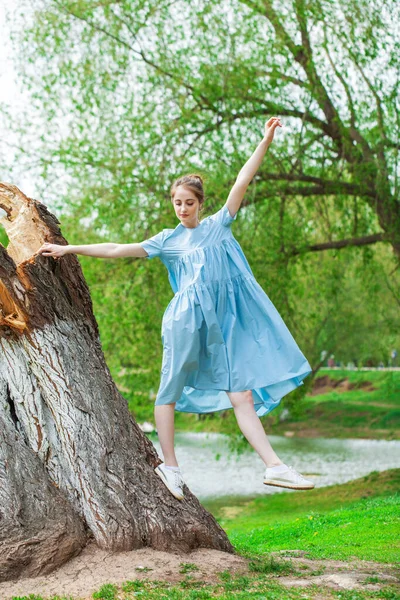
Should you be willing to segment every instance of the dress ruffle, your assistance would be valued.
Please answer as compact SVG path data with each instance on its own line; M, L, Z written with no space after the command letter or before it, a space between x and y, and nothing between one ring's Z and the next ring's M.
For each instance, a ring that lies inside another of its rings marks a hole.
M302 380L311 372L311 368L275 307L256 280L238 242L227 229L228 235L214 244L192 249L186 253L168 261L170 283L175 293L163 316L161 332L164 350L161 371L161 381L156 400L156 405L176 402L176 410L184 412L203 413L233 408L226 391L252 390L254 405L259 416L265 415L278 405L282 397L302 384Z

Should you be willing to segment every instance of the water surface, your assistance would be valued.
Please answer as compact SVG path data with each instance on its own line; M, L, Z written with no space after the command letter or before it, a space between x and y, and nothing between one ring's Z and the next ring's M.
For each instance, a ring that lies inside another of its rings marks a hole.
M231 453L227 436L214 433L175 433L176 453L186 483L193 493L201 500L229 495L248 496L262 494L281 493L284 489L263 485L264 463L252 448L240 455ZM314 481L317 487L346 482L368 474L372 471L381 471L391 468L400 467L400 441L345 439L322 439L288 438L281 436L269 435L269 440L280 459ZM161 458L162 454L158 440L151 438Z

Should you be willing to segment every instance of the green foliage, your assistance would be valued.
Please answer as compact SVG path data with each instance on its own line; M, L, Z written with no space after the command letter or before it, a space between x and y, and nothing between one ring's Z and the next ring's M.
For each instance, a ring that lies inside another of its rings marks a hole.
M278 560L272 555L262 558L258 557L249 563L249 567L250 571L260 573L270 573L286 575L292 573L297 572L293 565L291 561Z
M18 596L13 596L12 600L45 600L41 595L31 594L27 595L29 596L24 596L22 597ZM56 595L57 596L53 596L48 600L75 600L72 596L68 596L68 597L64 596L60 596Z
M139 580L135 580L131 581L127 581L122 584L122 590L127 593L134 592L142 591L146 584L145 581Z
M382 581L379 577L375 576L368 576L364 581L365 584L372 583L372 584L376 583L380 583Z
M9 241L4 229L3 229L0 224L0 244L1 244L6 247L8 246Z
M400 398L400 376L398 372L390 372L385 379L382 389L386 396L394 397Z
M230 592L238 590L242 590L247 588L250 582L249 578L245 576L234 577L229 571L222 571L220 574L220 578L223 584L223 587L226 592Z
M117 596L118 590L117 586L113 584L106 584L101 587L99 591L93 593L93 598L96 600L116 600Z
M400 382L400 371L355 371L321 369L315 379L328 376L333 381L348 383L353 388L347 389L336 388L329 392L315 395L308 395L300 402L289 401L294 394L287 395L276 409L261 419L267 434L282 435L289 430L300 436L304 435L306 429L311 437L343 438L398 439L400 434L400 395L397 389ZM209 432L229 434L229 454L238 457L249 449L248 443L238 429L237 422L232 410L228 410L221 415L211 413L200 420L194 415L176 413L176 429L180 431Z
M56 210L69 243L136 242L177 224L167 195L174 177L195 169L206 177L206 214L222 206L238 173L262 136L263 124L272 113L281 115L284 123L249 189L232 231L244 249L254 274L283 317L311 364L317 367L323 349L345 364L355 359L362 364L387 364L391 348L400 348L400 275L397 258L388 244L309 252L311 244L351 239L386 231L390 243L398 249L400 213L398 195L398 90L400 66L399 13L390 0L337 2L333 0L311 2L273 1L268 11L261 2L246 0L201 0L197 2L161 0L126 0L118 3L38 0L32 12L29 0L20 0L11 20L21 75L37 110L32 117L23 115L20 131L23 149L13 159L19 166L29 162L29 147L34 147L43 200ZM160 326L163 311L172 295L163 265L157 261L119 259L111 261L80 259L90 288L104 351L114 377L137 419L149 419L158 385L161 360ZM287 405L297 409L305 388L290 394ZM50 187L53 180L65 182L64 192ZM35 129L40 116L47 126Z
M223 578L221 585L204 585L203 589L195 590L183 590L178 587L168 583L149 581L143 582L143 588L135 594L148 600L211 600L215 598L222 600L292 600L304 598L321 598L321 594L325 597L349 600L399 600L398 592L396 586L386 586L378 591L328 591L321 586L311 585L305 590L287 587L263 574L251 578L249 586L244 591L241 587L244 578L231 576ZM123 584L122 589L119 593L120 600L132 600L132 593L123 591ZM29 596L29 599L44 600L43 596ZM13 600L28 600L28 596L23 598L13 598ZM53 597L45 600L63 600L58 597ZM78 598L72 598L69 600L78 600Z
M181 567L179 571L180 573L184 574L189 572L198 571L199 569L197 565L193 563L181 563L180 566Z
M345 560L354 556L367 560L376 560L380 562L395 562L400 549L396 532L399 526L399 509L400 499L398 495L389 498L365 500L356 503L351 507L332 511L328 514L314 512L297 518L295 522L270 522L268 529L264 525L249 529L245 533L239 533L235 527L227 529L230 539L240 553L249 552L258 555L280 549L289 549L294 548L307 550L307 556L314 558L334 558Z

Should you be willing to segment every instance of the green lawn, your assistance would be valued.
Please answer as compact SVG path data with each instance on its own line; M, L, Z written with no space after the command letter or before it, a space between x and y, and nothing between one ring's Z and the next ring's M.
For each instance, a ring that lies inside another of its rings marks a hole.
M387 498L379 498L359 501L348 507L334 510L326 513L310 509L307 515L302 515L293 520L280 519L268 521L264 515L259 515L259 517L230 524L221 521L232 542L241 554L268 554L272 551L287 549L305 549L309 558L332 558L343 560L354 557L382 562L395 562L400 555L400 541L398 535L400 528L400 495Z
M387 563L400 561L400 469L392 469L383 473L374 472L364 477L345 484L319 488L309 491L264 495L250 501L220 500L206 504L207 508L214 514L239 552L247 556L263 556L273 551L289 549L306 550L309 558L327 558L343 560L353 557Z

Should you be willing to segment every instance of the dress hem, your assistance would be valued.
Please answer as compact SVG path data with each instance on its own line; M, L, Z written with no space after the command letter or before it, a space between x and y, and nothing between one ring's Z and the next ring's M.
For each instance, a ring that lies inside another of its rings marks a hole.
M310 369L288 378L279 380L272 383L244 388L236 391L244 391L248 389L252 391L254 405L258 416L263 416L269 413L280 404L282 398L302 385L304 385L303 379L311 373L312 369ZM193 403L186 408L182 407L182 394L190 398L190 394L183 392L179 399L175 400L158 402L156 398L155 406L160 406L172 404L176 403L175 411L193 414L210 414L215 412L219 412L233 408L228 396L213 407L209 406L202 410L200 405L198 411ZM191 388L190 389L201 392L207 392L211 396L213 392L217 395L227 391L234 392L234 390L227 390L219 388ZM283 386L278 398L271 396L267 388L272 386ZM164 398L173 398L173 395L170 394Z

